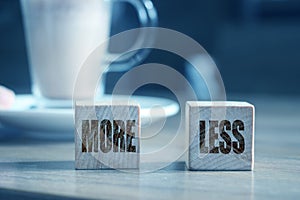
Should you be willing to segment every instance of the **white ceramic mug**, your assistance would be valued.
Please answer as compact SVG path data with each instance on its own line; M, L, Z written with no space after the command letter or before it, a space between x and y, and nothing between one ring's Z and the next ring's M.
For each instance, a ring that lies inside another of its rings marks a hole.
M97 47L109 38L109 33L111 22L112 3L120 1L126 2L132 4L137 10L138 16L142 27L151 26L156 20L155 10L150 0L21 0L29 61L30 69L32 80L32 91L35 97L39 100L39 104L45 106L69 106L72 98L74 85L76 78L81 66L90 53ZM104 60L107 55L107 46L104 46L103 52L100 60ZM137 40L147 40L149 36L141 35ZM95 63L95 67L101 67L101 64ZM79 97L84 98L85 94L84 91ZM143 54L139 57L146 57L142 52L136 52ZM87 85L87 89L95 87ZM131 59L131 65L134 64Z

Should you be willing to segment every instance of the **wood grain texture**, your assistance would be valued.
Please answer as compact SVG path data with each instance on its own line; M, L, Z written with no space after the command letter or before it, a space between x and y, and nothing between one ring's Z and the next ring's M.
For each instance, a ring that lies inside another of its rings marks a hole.
M140 149L140 110L139 105L135 104L122 103L118 103L111 105L109 103L93 104L85 102L77 102L75 109L75 169L106 169L110 168L119 169L139 169Z
M186 103L186 141L189 146L186 158L186 164L189 170L253 170L254 156L254 106L245 102L198 102L192 101Z

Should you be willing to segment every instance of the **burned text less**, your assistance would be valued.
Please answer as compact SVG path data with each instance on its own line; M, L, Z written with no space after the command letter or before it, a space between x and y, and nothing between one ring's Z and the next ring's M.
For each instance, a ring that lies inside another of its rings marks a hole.
M227 120L222 120L219 124L219 121L215 120L209 120L209 131L208 135L209 139L209 143L207 146L205 142L206 132L206 121L200 119L199 123L200 135L199 140L200 153L217 153L222 152L220 153L226 154L230 153L232 147L234 153L239 154L243 153L245 148L245 143L243 135L242 136L241 131L244 131L244 122L240 120L236 120L232 123L231 127L231 122ZM215 145L215 142L219 140L219 135L225 141L219 141L219 146ZM233 141L227 131L232 131L232 136L238 141ZM219 133L218 133L214 130L219 127Z

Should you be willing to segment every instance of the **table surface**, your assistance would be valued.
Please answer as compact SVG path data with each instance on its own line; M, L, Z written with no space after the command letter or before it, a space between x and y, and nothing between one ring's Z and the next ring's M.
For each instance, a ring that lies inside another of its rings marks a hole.
M182 157L165 168L153 172L136 174L123 172L115 170L74 170L74 143L72 139L72 133L68 133L69 137L60 140L40 138L27 133L21 133L4 128L0 129L0 197L39 198L74 198L119 199L123 197L134 199L140 198L145 199L190 199L207 198L219 199L223 198L238 199L270 198L275 199L300 198L300 99L262 97L248 99L256 106L255 156L255 166L254 171L186 171ZM165 137L175 134L171 125L164 133ZM151 144L142 144L143 149L152 149ZM182 151L183 145L178 144L178 149Z

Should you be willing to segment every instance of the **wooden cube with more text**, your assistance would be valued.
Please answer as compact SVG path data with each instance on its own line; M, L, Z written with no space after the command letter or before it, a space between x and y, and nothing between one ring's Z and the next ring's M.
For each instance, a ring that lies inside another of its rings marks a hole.
M105 103L96 104L84 102L76 102L75 113L75 169L105 169L109 168L118 169L138 169L140 160L140 110L139 105L132 103L129 104L125 103L119 103L111 105L109 103L105 104Z
M186 164L189 170L253 170L254 156L254 106L246 102L212 101L191 101L186 103L186 140L188 148L186 159Z

